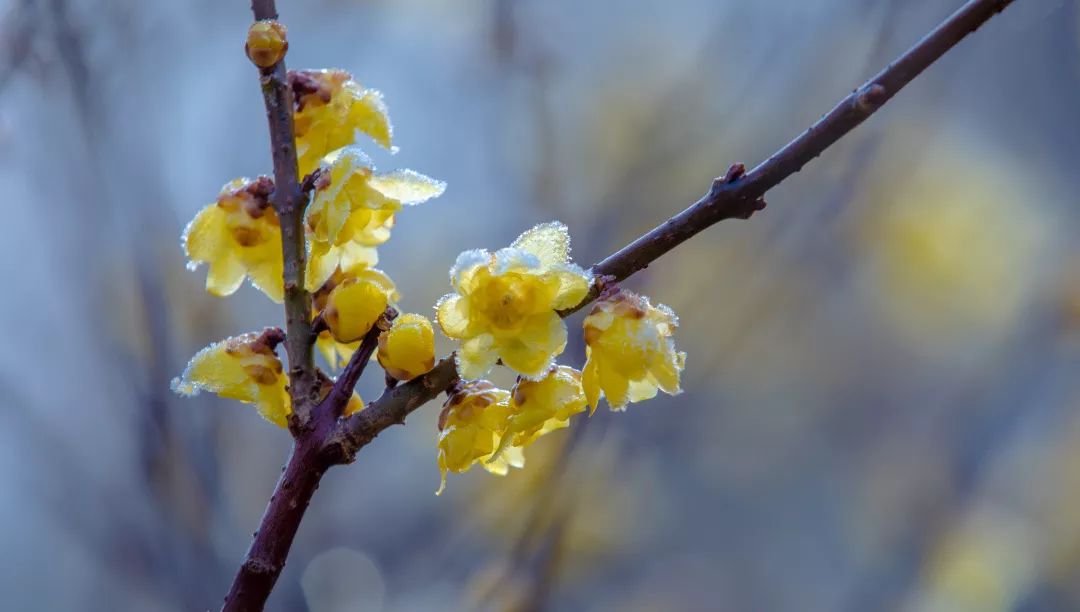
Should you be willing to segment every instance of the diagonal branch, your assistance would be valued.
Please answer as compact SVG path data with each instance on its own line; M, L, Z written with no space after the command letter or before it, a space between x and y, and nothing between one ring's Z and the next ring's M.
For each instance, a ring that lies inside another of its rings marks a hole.
M724 219L735 218L745 219L765 206L763 198L767 191L798 171L879 109L901 89L963 39L1015 0L970 0L886 68L843 99L816 123L748 173L740 163L732 166L724 177L716 179L703 197L686 209L593 266L592 270L597 280L586 297L577 305L559 313L565 317L585 307L598 297L605 283L620 281L645 268L663 255L705 229ZM408 414L446 389L457 377L454 359L445 358L430 372L405 386L386 393L362 412L345 421L335 435L344 443L343 456L349 458L385 428L403 421Z
M391 322L396 318L398 313L394 308L390 307L376 322L363 338L359 346L335 381L332 388L315 410L315 418L317 423L336 420L341 417L344 410L351 398L353 390L375 351L378 345L378 340L381 333L389 329Z

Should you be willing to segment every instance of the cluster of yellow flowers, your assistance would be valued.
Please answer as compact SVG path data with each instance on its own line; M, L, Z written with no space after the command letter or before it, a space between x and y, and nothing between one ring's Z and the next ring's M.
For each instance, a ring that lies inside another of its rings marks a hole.
M654 397L659 389L670 394L680 393L679 380L686 354L676 351L671 337L678 323L673 311L664 306L653 306L646 297L622 290L609 291L596 303L584 322L587 362L583 373L555 362L567 344L567 329L558 311L575 306L588 294L591 276L571 261L568 229L558 222L539 225L521 235L511 246L492 253L482 249L462 252L449 275L454 291L438 301L436 320L446 336L463 341L456 355L459 374L467 380L449 394L440 421L438 461L444 487L447 472L464 472L477 463L497 475L524 464L523 449L542 435L568 426L570 418L591 406L593 413L603 395L614 410L623 410L627 404ZM498 362L520 375L512 391L500 390L482 379Z
M378 262L376 247L389 240L395 216L404 206L417 204L442 194L445 184L407 169L380 174L356 143L358 134L365 134L384 147L391 148L391 124L380 92L362 87L343 70L293 71L288 78L295 98L294 127L300 173L310 176L313 189L304 219L306 246L305 289L311 293L313 315L324 324L315 344L333 371L348 359L385 310L400 298L394 283L386 273L374 267ZM274 184L269 177L235 179L226 185L214 202L201 209L183 232L182 243L191 269L208 264L207 291L224 297L235 292L246 278L273 301L284 300L282 240L279 218L270 202ZM205 390L256 405L262 417L285 428L291 407L284 370L274 350L276 344L257 334L242 334L200 350L172 387L186 396ZM404 314L380 335L378 361L393 378L406 381L425 373L434 366L434 333L431 321L419 314ZM273 57L276 30L258 23L248 45L249 55ZM345 410L346 416L364 407L356 394Z
M570 261L570 234L562 223L550 222L526 231L506 249L464 251L449 272L452 291L435 304L437 322L445 336L461 342L455 355L459 379L450 391L439 421L438 462L444 489L447 472L464 472L477 463L499 475L524 464L524 449L544 434L567 427L572 416L594 410L604 395L614 411L662 392L676 394L686 354L675 351L672 335L678 323L673 311L629 292L608 288L583 322L587 359L583 372L555 362L567 345L568 331L559 311L577 306L589 293L593 275ZM407 169L380 174L355 141L362 132L384 147L391 148L391 124L380 92L360 87L344 70L290 72L289 82L295 97L294 122L299 169L313 193L304 214L306 257L304 282L320 332L315 343L331 370L349 358L389 306L400 300L394 281L378 268L377 247L389 239L396 215L404 208L441 195L446 185ZM220 297L234 293L245 278L276 302L284 297L280 220L270 203L274 185L270 178L233 180L185 229L182 242L191 267L208 264L207 291ZM285 427L292 409L284 369L274 350L284 334L274 329L230 338L199 351L173 386L177 392L190 395L205 390L255 405L262 417ZM405 382L429 372L435 365L433 322L420 314L403 314L378 338L377 360L391 378ZM260 67L272 66L284 52L278 31L268 26L253 31L247 50ZM498 364L518 374L517 384L507 392L482 379ZM364 408L355 394L345 415Z

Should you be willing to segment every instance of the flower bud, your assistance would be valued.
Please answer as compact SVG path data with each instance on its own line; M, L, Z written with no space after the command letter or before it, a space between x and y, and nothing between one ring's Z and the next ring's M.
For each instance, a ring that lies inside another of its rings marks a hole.
M288 44L286 36L287 31L285 26L274 20L262 20L253 23L249 30L245 46L245 51L250 60L257 66L261 68L269 68L283 59L288 49Z

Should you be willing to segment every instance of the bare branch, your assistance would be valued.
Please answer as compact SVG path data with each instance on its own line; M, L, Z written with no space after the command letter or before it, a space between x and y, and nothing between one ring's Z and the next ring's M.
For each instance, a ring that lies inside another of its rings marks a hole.
M901 89L965 37L1015 0L970 0L914 46L878 74L843 99L827 115L748 173L741 164L734 164L723 177L714 180L708 192L691 206L592 267L596 280L586 296L578 305L558 313L565 318L596 300L606 283L618 282L641 270L686 240L724 219L735 218L745 219L764 207L765 193L799 170L880 108ZM405 386L386 393L363 411L348 420L342 438L357 446L348 447L345 456L351 457L384 428L403 421L409 413L444 390L457 377L452 358L441 360L434 370Z
M315 445L298 443L292 453L261 520L260 527L224 601L222 612L258 611L262 609L284 566L290 548L311 498L317 488L322 476L331 464Z
M391 323L397 316L397 311L391 307L384 313L366 334L335 382L331 390L315 410L316 418L320 422L328 419L333 420L340 418L351 397L356 384L377 347L380 334L388 329Z
M274 189L271 199L280 222L284 263L284 300L286 315L286 349L288 357L293 416L290 421L290 428L296 436L297 430L307 427L311 409L317 401L318 383L315 373L311 337L311 297L304 287L305 260L306 256L303 218L308 196L300 186L293 123L293 94L288 82L284 59L269 67L260 69L260 78L269 127L274 173ZM277 18L274 0L253 0L252 7L256 20Z

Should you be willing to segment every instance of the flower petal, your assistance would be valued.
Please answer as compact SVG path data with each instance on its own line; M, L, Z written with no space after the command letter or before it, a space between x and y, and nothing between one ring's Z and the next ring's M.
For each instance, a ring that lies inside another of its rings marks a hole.
M489 334L482 334L464 341L456 354L457 365L460 376L467 379L478 379L483 377L495 364L499 357L498 353L495 349L494 338Z
M567 227L558 220L546 223L540 224L523 233L511 244L511 248L520 249L530 253L539 259L542 266L547 267L563 264L569 261L570 247L570 237Z
M405 205L415 205L441 195L445 190L446 184L409 169L402 169L385 174L372 176L368 182L371 187L386 197L397 201Z
M470 328L468 301L458 294L446 294L436 304L436 319L444 334L448 337L456 339L468 337Z

